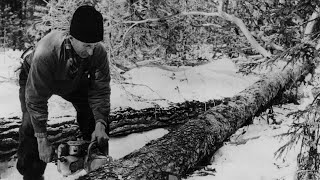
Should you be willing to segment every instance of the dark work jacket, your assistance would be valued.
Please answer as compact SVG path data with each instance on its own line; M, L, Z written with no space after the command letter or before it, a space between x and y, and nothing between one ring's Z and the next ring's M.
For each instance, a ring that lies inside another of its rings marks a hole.
M70 76L70 59L61 56L63 48L61 48L64 41L67 38L66 33L59 31L52 31L39 41L35 49L32 57L28 59L30 65L30 69L26 85L26 93L25 93L27 109L30 114L35 133L35 135L41 135L46 133L46 124L48 117L48 99L54 94L63 96L72 92L78 87L81 77L86 69L93 71L93 78L88 90L88 101L94 115L95 120L103 120L107 123L110 110L110 80L109 63L107 57L107 52L100 42L95 48L92 56L85 59L80 58L84 65L79 66L76 72L73 76Z

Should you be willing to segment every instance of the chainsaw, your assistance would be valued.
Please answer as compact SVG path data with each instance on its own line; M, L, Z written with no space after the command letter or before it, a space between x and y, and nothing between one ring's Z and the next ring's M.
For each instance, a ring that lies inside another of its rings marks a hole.
M78 140L76 141L69 141L65 143L60 144L56 152L58 157L57 164L57 168L59 173L66 177L79 171L83 169L88 173L89 172L99 168L103 165L111 162L112 158L108 155L104 155L98 150L98 146L97 141L90 142L82 140Z

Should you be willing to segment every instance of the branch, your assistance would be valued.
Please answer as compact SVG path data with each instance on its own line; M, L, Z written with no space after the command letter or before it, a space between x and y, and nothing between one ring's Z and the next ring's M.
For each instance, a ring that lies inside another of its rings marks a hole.
M123 39L121 43L122 45L124 42L124 40L128 32L135 26L142 23L153 22L154 22L170 18L179 15L183 16L194 15L198 15L216 17L220 17L237 25L243 33L249 42L252 48L256 50L262 55L265 57L271 57L271 53L261 46L251 34L249 30L247 28L243 21L235 16L229 14L223 11L223 5L224 1L222 0L219 4L218 8L218 12L212 12L210 13L206 12L192 11L188 12L186 11L179 13L170 15L165 17L159 18L147 19L139 21L124 21L121 23L126 24L132 24L126 31L123 37ZM274 43L274 46L281 49L281 48L277 46ZM206 24L207 26L210 24Z
M188 12L182 12L181 15L196 15L211 16L215 16L220 17L228 21L232 22L237 25L246 37L253 49L257 50L257 51L265 57L271 57L271 53L269 52L259 44L251 34L249 30L248 30L246 26L241 19L237 18L237 17L226 13L222 11L223 5L222 7L223 2L224 1L221 1L219 7L218 12L209 13L203 12L194 11Z
M237 18L237 17L226 13L221 11L221 17L236 24L240 29L246 37L250 44L251 44L252 48L256 50L265 57L271 57L271 53L269 52L259 44L251 34L249 30L248 30L246 26L241 19Z
M222 26L218 24L210 23L205 23L203 24L191 24L191 26L196 27L207 27L212 26L218 28L222 28Z
M217 24L210 23L206 23L201 25L204 27L211 26L213 26L217 28L222 28L222 26Z
M274 43L264 36L261 36L261 39L266 42L272 47L277 50L281 51L285 51L284 47L283 47L279 45Z
M224 9L225 3L226 0L219 0L218 11L220 13L222 13Z
M182 67L169 66L160 64L160 60L154 59L156 60L147 60L136 62L134 65L130 66L124 66L120 64L116 64L115 62L115 66L125 72L129 71L130 70L135 68L146 67L155 67L164 70L172 72L177 72L184 71L190 68Z
M167 19L178 15L178 13L176 14L174 14L167 16L159 18L148 19L137 21L124 21L118 24L132 24L126 31L123 36L123 38L120 44L123 44L126 36L129 31L135 26L139 24L150 22L155 22Z
M317 10L315 10L309 19L309 21L306 26L304 34L305 36L309 36L312 32L314 26L316 22L315 20L318 16L319 18L319 14Z
M170 101L162 97L159 93L155 91L150 87L147 85L143 84L139 84L126 82L122 82L121 84L129 85L138 86L146 87L147 88L154 93L157 94L160 99L152 99L155 100L162 100L170 102Z
M221 17L221 14L217 12L210 13L197 11L192 11L188 12L184 11L186 12L181 12L180 15L186 15L184 16L189 15L197 15L210 16L214 16L212 17L216 16Z
M189 12L183 12L159 18L148 19L137 21L123 21L118 23L121 24L138 24L150 22L156 22L158 21L167 19L175 16L182 15L195 15L212 16L217 16L221 17L219 13L210 13L204 12L193 11Z
M120 23L127 24L129 23L138 24L149 22L156 22L162 20L168 19L175 16L179 15L179 13L174 13L176 14L172 14L164 17L158 18L148 19L137 21L124 21Z
M129 32L132 28L138 24L140 23L135 23L129 27L124 34L122 40L120 44L123 45L124 41L125 41L125 36L126 38L127 33L129 33Z
M233 15L231 15L223 11L223 8L225 0L220 0L219 2L218 11L221 15L220 17L224 18L224 19L229 21L232 22L237 25L246 37L253 49L256 49L259 53L265 57L271 57L271 53L269 52L258 43L247 28L246 26L241 19Z
M284 47L281 46L272 42L268 37L261 35L259 36L258 36L261 40L265 42L275 49L281 51L285 51Z
M261 55L253 55L251 56L246 56L245 58L240 56L241 57L232 58L232 60L237 61L239 60L244 61L252 59L254 60L254 62L250 61L249 63L259 63L265 61L264 57ZM241 64L245 63L247 62L244 62Z
M311 34L315 24L315 21L312 19L317 19L315 18L319 17L319 12L318 14L319 9L316 9L313 13L309 19L310 20L311 20L313 21L309 21L307 25L306 24L306 28L304 34L305 35L304 40L308 40L310 37L309 35ZM315 103L315 102L318 98L320 94L320 93L318 94L317 94L312 103L311 104L311 105ZM316 46L316 50L317 49L319 45L319 41L318 40L318 45Z
M155 18L153 19L148 19L137 21L124 21L121 23L126 24L139 24L149 22L155 22L160 20L161 19L163 18Z

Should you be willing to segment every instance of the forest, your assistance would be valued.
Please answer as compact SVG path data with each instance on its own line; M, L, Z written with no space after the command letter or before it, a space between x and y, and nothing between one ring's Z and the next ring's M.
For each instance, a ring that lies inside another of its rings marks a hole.
M319 18L320 2L315 0L204 0L69 0L1 0L0 41L2 49L16 49L22 51L31 46L35 46L40 39L52 30L68 31L71 16L76 7L85 4L93 5L103 14L105 31L103 44L107 50L112 72L112 79L120 84L126 79L123 75L133 69L141 67L157 67L169 69L187 66L199 66L226 56L235 61L239 67L239 73L246 75L258 74L257 70L266 69L270 72L255 83L231 98L226 98L203 109L197 109L197 115L178 115L181 111L169 109L165 119L165 125L151 118L140 119L134 123L147 124L148 129L131 127L125 133L140 131L176 124L180 124L178 129L113 163L83 177L80 179L95 179L99 178L120 179L124 177L128 179L160 179L165 171L183 177L202 161L210 156L238 129L251 123L253 117L259 116L275 104L281 104L286 97L291 102L296 102L298 85L305 82L305 78L310 75L313 80L319 77L315 70L319 64ZM318 110L320 104L318 98L320 94L315 94L314 99L306 109L289 112L297 120L283 136L290 137L289 141L277 151L276 155L283 155L302 141L301 152L297 158L298 164L298 179L319 179L319 124L320 118ZM122 111L113 116L112 130L121 129L127 122L121 122L120 118ZM6 142L9 147L17 147L16 140ZM70 126L68 135L77 131ZM0 132L1 137L6 137L6 129ZM54 140L58 142L63 141L55 135ZM168 118L173 114L182 118ZM204 51L213 54L209 58ZM52 132L56 135L57 133L53 125ZM153 121L145 123L145 119ZM16 151L6 149L11 153ZM168 111L162 111L164 115Z

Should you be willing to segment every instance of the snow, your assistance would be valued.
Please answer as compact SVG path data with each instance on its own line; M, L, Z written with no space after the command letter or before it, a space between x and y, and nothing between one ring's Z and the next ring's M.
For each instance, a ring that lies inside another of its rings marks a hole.
M224 58L196 67L180 67L168 72L168 68L150 67L144 67L133 69L125 74L126 80L124 84L119 84L112 82L111 107L113 111L120 108L129 107L136 109L140 109L157 105L164 107L168 106L172 102L176 103L188 100L193 100L206 101L210 99L219 99L225 97L230 97L236 94L255 82L259 78L255 76L243 76L237 73L237 67L231 60ZM233 179L246 180L293 180L297 166L296 157L299 152L298 148L292 150L284 157L276 158L274 153L286 142L286 138L280 138L277 136L288 131L289 126L293 121L290 117L286 117L286 113L299 109L303 109L312 99L311 87L303 87L305 98L300 106L288 104L283 107L274 107L275 115L277 122L282 122L281 125L270 125L266 123L265 115L254 119L254 123L240 129L216 152L211 161L210 165L189 175L185 180L229 180ZM0 117L21 116L20 105L18 97L19 88L15 80L16 76L13 72L16 67L19 63L20 52L9 51L0 54ZM124 137L110 139L110 154L114 159L118 159L131 152L143 146L151 140L164 136L168 131L164 129L156 129L148 132L132 134ZM51 122L58 120L60 121L74 119L76 113L71 104L57 96L53 96L49 101L49 117ZM16 160L12 159L11 161L0 163L0 179L21 179L21 175L17 171L15 167ZM56 167L53 163L49 163L45 173L46 180L57 179L70 180L75 179L86 172L82 171L72 176L64 177L57 172ZM71 117L62 117L68 115Z
M264 119L258 118L255 119L253 124L239 129L230 139L230 141L225 143L223 147L216 152L212 160L212 164L206 167L206 169L214 169L216 173L211 173L214 175L202 176L199 174L210 171L203 170L197 171L192 175L185 180L229 180L233 179L250 180L274 180L278 179L285 180L294 180L295 172L297 168L296 158L299 152L299 146L288 152L285 157L276 158L275 152L289 140L286 138L280 138L277 136L287 132L289 127L293 120L289 118L284 117L289 111L297 110L298 107L291 105L284 105L286 106L283 108L274 108L276 121L283 121L281 125L268 125ZM284 112L284 108L288 109Z
M19 88L17 85L17 81L13 80L18 78L17 77L17 73L13 72L19 67L20 62L19 58L22 52L9 50L10 51L0 52L0 117L4 117L9 116L9 117L19 115L21 111L20 110L19 96L18 95Z
M178 103L188 100L193 100L206 101L212 99L220 99L224 97L230 97L243 90L257 80L257 78L253 76L245 77L237 73L237 69L234 63L228 59L221 59L210 63L195 67L180 67L174 72L154 67L143 67L134 69L125 74L127 84L117 85L112 86L112 95L111 100L113 108L128 106L137 109L149 107L155 103L163 107L168 106L170 102ZM135 101L129 98L124 98L122 97L128 93L123 90L124 87L127 91L135 95L148 100L148 102L142 101ZM136 83L136 86L131 85ZM159 99L166 99L164 100L157 100Z

